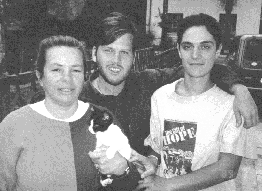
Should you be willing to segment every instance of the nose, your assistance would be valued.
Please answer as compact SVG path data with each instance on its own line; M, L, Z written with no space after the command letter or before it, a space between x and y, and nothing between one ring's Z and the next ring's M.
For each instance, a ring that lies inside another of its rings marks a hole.
M200 51L198 47L194 47L193 51L192 49L192 55L191 53L192 57L192 58L196 59L200 57L201 55L201 49Z
M69 71L64 71L62 75L63 81L69 82L71 80L72 76L71 72Z
M113 59L114 63L119 63L121 59L120 53L116 52L118 53L115 53Z

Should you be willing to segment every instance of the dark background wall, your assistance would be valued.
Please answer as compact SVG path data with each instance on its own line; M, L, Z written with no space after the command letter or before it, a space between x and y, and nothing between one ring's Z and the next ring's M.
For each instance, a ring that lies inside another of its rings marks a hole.
M7 71L9 74L24 72L28 70L32 70L38 44L40 40L47 36L60 34L72 36L80 40L85 41L88 47L92 47L93 45L95 31L94 27L101 15L114 11L119 11L131 17L138 26L138 28L141 34L145 34L146 30L146 10L147 0L86 0L81 12L74 20L64 19L58 18L58 16L49 14L48 11L48 5L56 0L23 0L19 1L15 0L2 0L4 7L4 14L2 18L2 23L4 23L5 29L5 59L4 59ZM10 27L12 22L20 26L16 28Z

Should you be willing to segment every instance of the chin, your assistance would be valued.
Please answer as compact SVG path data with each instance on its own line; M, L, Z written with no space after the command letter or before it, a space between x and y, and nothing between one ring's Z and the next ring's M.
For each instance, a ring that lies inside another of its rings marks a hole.
M113 81L111 80L107 82L110 83L108 84L115 86L117 86L121 84L124 80L118 81Z
M63 99L57 100L57 103L62 106L67 106L65 107L70 106L71 106L77 102L79 100L75 98L65 98Z
M125 82L126 77L122 77L115 79L117 78L103 77L106 82L111 85L115 86L120 85L124 80Z

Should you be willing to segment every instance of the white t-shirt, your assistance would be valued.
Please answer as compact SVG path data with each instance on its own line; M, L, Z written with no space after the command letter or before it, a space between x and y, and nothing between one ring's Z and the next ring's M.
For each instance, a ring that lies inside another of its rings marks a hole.
M237 129L233 108L234 96L227 93L216 86L197 96L191 96L187 97L178 95L175 91L176 84L184 79L181 79L172 83L159 88L153 95L151 99L150 135L145 141L145 145L149 145L157 152L161 155L161 163L158 170L158 175L162 177L169 178L189 173L208 165L216 162L220 152L228 153L249 158L257 158L256 154L250 150L255 151L255 147L252 142L246 143L247 130L241 126ZM228 181L209 188L205 190L235 190L235 186L233 181ZM249 151L246 150L252 147Z

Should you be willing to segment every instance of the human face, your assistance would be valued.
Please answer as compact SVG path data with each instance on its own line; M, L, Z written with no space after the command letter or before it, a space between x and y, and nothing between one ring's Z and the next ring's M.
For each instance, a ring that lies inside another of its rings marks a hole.
M186 30L184 34L183 35L181 43L179 47L178 48L180 57L182 60L182 64L185 70L185 77L188 76L197 78L207 76L209 76L212 68L216 59L217 59L220 53L221 47L218 48L220 49L216 49L216 42L213 37L207 30L205 26L195 26Z
M84 80L84 68L83 57L82 53L79 49L71 47L63 46L54 46L56 47L49 48L46 52L46 62L44 68L44 76L40 79L40 83L43 88L45 92L45 100L50 103L61 106L72 106L73 104L77 104L78 98L83 86Z
M116 86L121 84L121 83L125 81L125 80L129 74L132 67L134 55L133 50L133 35L129 34L125 34L112 43L108 45L102 45L97 48L97 50L94 46L92 55L94 61L97 62L100 74L100 75L108 84Z

